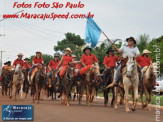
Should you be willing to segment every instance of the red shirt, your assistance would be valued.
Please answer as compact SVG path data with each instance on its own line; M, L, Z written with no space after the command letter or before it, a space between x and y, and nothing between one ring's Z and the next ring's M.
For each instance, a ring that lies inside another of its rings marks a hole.
M31 64L29 63L24 62L24 68L29 69L31 68Z
M58 67L59 61L51 60L48 65L51 69L56 69L57 65Z
M105 56L103 63L105 65L107 65L107 67L114 67L116 65L116 61L118 61L119 60L117 56L115 55L111 56Z
M41 58L37 58L36 55L33 59L34 63L37 64L41 64L43 60L42 56Z
M73 56L71 56L63 55L63 65L66 65L70 62L72 62Z
M151 61L152 61L150 57L146 57L140 56L137 58L136 59L136 60L141 67L148 66L149 66Z
M75 65L75 68L80 69L81 69L81 65L77 63L73 64Z
M24 66L24 62L25 61L16 59L13 63L13 66L17 67L15 66L18 64L20 64L22 68Z
M81 58L81 62L85 64L86 65L92 65L93 63L93 61L98 62L98 60L94 54L90 54L90 55L83 54Z

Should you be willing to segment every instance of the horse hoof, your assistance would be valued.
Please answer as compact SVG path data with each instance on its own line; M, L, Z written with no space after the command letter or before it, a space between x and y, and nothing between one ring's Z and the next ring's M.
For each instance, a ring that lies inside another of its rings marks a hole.
M118 106L115 106L115 109L118 109Z
M11 99L13 97L11 96L8 98Z
M130 112L129 108L128 110L127 108L126 112Z
M135 111L137 109L133 108L132 107L132 111Z
M107 104L104 104L104 107L107 107Z
M142 108L146 108L147 106L148 105L143 105Z
M148 108L148 111L151 111L151 108Z

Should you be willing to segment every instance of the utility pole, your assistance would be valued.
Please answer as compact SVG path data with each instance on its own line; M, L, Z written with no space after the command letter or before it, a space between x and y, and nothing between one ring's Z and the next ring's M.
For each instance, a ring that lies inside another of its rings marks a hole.
M2 66L2 62L3 52L6 52L4 51L0 51L0 58L1 56L0 63L0 73L1 75Z

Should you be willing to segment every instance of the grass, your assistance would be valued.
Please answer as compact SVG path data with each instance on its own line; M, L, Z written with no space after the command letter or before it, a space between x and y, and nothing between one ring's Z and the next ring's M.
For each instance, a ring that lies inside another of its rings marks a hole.
M157 102L157 106L159 102L160 104L158 105L163 106L163 96L155 96L153 93L150 104L156 105ZM100 97L104 97L103 94L104 93L98 93L99 98ZM143 98L144 102L146 102L146 99L144 95ZM141 99L139 96L138 101L139 102L141 103ZM112 97L112 93L109 93L109 97ZM130 95L129 100L132 101L132 97ZM118 94L118 96L119 96L119 95Z

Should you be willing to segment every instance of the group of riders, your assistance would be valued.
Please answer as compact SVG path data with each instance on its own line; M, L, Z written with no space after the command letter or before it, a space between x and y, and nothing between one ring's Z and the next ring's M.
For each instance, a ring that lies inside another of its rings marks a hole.
M74 55L72 55L72 52L70 48L66 48L65 51L65 55L64 53L59 61L59 54L55 53L54 55L54 59L51 60L48 65L48 71L47 69L49 83L51 83L52 71L57 70L59 78L61 81L63 77L67 68L68 68L69 64L70 63L74 62L75 69L74 72L75 77L80 81L80 80L87 71L87 70L91 68L94 62L98 63L98 60L96 56L92 53L91 52L91 48L87 46L83 50L83 54L81 57L80 61L77 61L77 57ZM117 62L121 62L122 63L124 58L129 57L136 57L136 60L138 64L138 70L140 75L139 79L140 85L141 88L142 76L141 70L146 66L149 66L152 62L151 58L149 57L149 53L152 53L146 49L145 49L141 55L140 54L139 50L136 46L136 42L134 38L132 37L131 37L126 39L126 40L128 44L125 46L123 46L119 49L117 49L115 45L113 45L114 50L111 47L107 50L106 54L107 54L104 59L103 64L105 66L104 73L108 69L114 67L116 67ZM44 64L44 60L42 57L42 53L39 51L37 51L35 56L32 61L32 66L28 58L23 59L23 54L21 53L17 54L18 58L13 62L12 66L10 61L4 63L2 70L8 70L12 72L14 72L12 70L19 64L20 64L22 69L28 72L29 78L29 84L31 84L33 79L31 77L32 74L34 69L38 66L40 66ZM113 85L118 85L118 79L119 73L122 67L122 65L118 65L113 82ZM115 51L121 54L122 55L118 57L114 52ZM2 76L2 80L3 82L3 78ZM9 77L12 78L12 77L13 76Z

